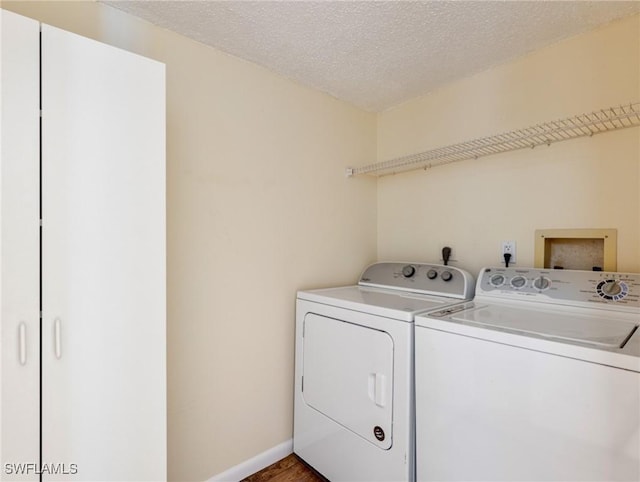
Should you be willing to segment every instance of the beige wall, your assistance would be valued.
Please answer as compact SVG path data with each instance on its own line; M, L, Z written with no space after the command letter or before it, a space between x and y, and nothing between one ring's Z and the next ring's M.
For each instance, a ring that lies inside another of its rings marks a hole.
M292 437L294 329L294 302L296 289L353 283L364 265L376 259L376 183L374 179L346 179L345 166L366 164L375 158L376 117L323 94L300 86L270 72L124 14L112 8L91 2L2 2L2 7L62 28L160 60L167 64L168 146L168 376L169 475L172 480L204 480Z
M508 239L517 241L517 266L533 266L534 230L544 228L614 228L618 230L618 270L640 272L640 129L634 128L582 139L433 168L380 178L378 185L378 255L379 259L438 260L442 246L452 245L455 264L476 274L483 265L497 265L500 260L500 242ZM598 108L640 100L640 16L636 15L561 42L514 61L452 84L378 115L378 160L384 160L591 111Z

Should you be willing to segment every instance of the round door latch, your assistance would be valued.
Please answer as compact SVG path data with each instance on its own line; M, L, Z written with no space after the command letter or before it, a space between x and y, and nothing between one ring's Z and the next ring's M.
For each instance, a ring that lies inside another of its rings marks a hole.
M375 436L377 440L382 441L385 439L385 434L383 430L380 426L375 426L373 430Z

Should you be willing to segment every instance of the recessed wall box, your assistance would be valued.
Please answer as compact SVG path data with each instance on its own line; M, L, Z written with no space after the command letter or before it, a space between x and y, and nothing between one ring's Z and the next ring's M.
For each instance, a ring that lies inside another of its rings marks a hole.
M617 271L617 229L546 229L535 231L535 243L534 268L558 268L580 270L592 270Z

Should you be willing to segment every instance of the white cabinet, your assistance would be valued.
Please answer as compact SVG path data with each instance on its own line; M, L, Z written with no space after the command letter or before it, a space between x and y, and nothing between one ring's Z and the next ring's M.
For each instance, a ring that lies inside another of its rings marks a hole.
M0 289L2 316L1 441L2 477L7 480L37 480L41 471L43 480L166 480L165 123L164 66L157 62L0 10L2 17L2 100L0 178L1 188ZM37 463L37 469L23 475L11 473L22 463Z
M0 460L0 480L38 480L34 473L17 476L6 471L5 462L23 463L37 462L39 458L39 382L40 378L39 291L40 280L39 263L39 57L32 54L39 49L39 22L0 11L0 132L0 356Z

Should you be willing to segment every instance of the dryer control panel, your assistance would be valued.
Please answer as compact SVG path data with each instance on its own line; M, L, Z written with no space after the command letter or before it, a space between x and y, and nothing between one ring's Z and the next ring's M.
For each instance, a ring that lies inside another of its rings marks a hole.
M594 303L607 305L606 309L640 310L640 274L630 273L565 270L488 267L481 270L475 293L480 296L516 299L568 305L594 307Z
M455 267L436 264L412 263L381 262L370 265L363 271L358 284L362 286L371 286L375 287L397 289L406 291L465 299L473 298L475 283L473 276L464 270Z

